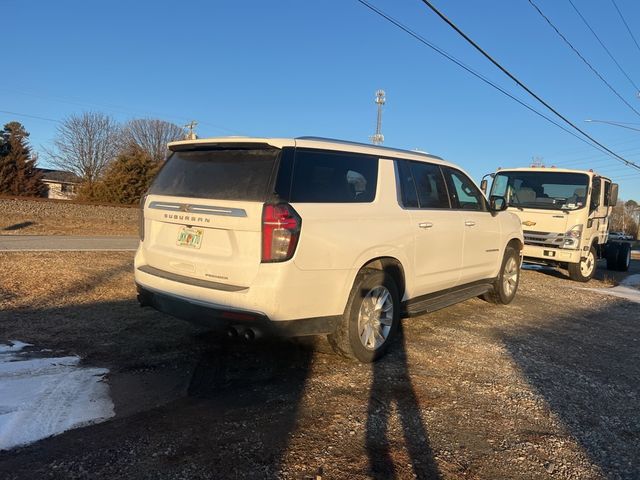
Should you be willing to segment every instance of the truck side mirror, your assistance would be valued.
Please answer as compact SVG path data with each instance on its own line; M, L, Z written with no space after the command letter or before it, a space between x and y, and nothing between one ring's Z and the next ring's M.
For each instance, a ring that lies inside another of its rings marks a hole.
M611 186L608 205L612 207L617 205L618 195L619 185L615 183L612 183Z
M480 189L481 187L482 192L486 195L487 192L488 182L486 179L482 179L484 180L481 180Z
M506 199L502 196L492 195L489 200L489 204L491 212L498 212L506 210L508 206Z

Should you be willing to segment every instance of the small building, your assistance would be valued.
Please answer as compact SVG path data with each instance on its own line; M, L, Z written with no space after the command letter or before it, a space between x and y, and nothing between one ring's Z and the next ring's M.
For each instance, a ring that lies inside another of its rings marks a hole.
M47 187L47 198L68 200L72 199L76 196L81 180L80 178L71 172L40 168L38 170L43 174L42 181Z

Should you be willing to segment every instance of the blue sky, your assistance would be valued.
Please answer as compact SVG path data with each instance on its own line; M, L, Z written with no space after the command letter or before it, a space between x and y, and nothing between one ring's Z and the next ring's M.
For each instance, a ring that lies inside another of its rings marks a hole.
M435 53L354 0L193 1L188 2L112 0L108 2L3 0L3 73L0 77L0 110L43 118L0 113L0 123L20 120L31 133L31 142L44 166L47 162L43 150L55 136L56 120L88 110L103 111L122 121L138 117L160 118L180 124L196 119L200 137L227 135L276 136L323 136L365 142L375 129L374 91L382 87L388 94L382 123L386 146L425 150L462 165L479 182L481 176L500 167L529 165L533 157L542 157L544 164L594 169L619 181L622 197L640 199L640 173L607 157L530 112ZM560 39L526 0L434 0L435 5L520 79L579 126L620 155L640 164L640 132L602 124L585 123L588 118L640 124L640 117L613 95ZM535 102L453 32L418 0L369 0L373 4L539 110ZM629 81L621 74L566 0L533 0L630 105L640 111L640 100ZM575 4L635 83L640 85L640 54L609 0L573 0ZM640 1L615 0L636 37L640 41Z

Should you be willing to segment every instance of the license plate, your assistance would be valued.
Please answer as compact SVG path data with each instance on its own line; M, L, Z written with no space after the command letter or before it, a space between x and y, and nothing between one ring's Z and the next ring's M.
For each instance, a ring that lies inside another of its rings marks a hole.
M203 229L194 228L186 227L182 227L178 235L177 242L177 246L183 246L191 248L200 249L203 235Z

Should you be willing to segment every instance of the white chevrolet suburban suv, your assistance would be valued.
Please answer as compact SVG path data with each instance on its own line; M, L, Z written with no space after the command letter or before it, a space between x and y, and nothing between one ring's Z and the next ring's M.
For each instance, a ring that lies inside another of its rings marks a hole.
M139 302L180 318L248 338L271 333L291 336L327 334L335 351L366 363L380 358L393 338L401 318L428 312L477 296L505 305L513 300L519 283L523 237L519 218L506 210L506 202L499 196L488 201L464 171L434 155L321 138L272 139L231 137L180 141L169 144L170 155L141 204L140 244L135 259L135 276Z

